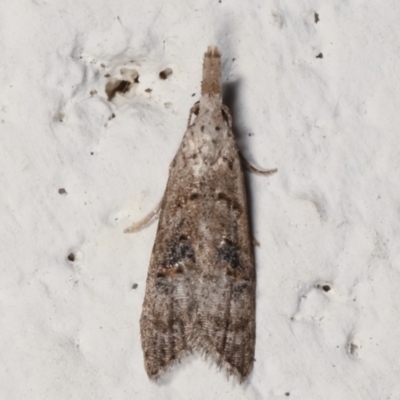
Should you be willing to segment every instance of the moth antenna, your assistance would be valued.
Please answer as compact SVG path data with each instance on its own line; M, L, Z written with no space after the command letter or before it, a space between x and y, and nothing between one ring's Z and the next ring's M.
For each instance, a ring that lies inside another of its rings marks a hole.
M218 47L209 46L204 56L203 69L203 78L202 82L201 93L203 96L208 94L211 95L221 95L221 85L220 81L221 71L221 56Z

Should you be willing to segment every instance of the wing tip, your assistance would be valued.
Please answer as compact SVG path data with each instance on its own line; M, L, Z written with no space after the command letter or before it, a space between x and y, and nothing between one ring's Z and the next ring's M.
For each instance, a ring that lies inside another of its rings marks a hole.
M193 353L188 350L183 350L173 358L166 360L162 360L160 363L160 359L156 358L149 357L145 358L145 369L150 380L155 382L159 381L162 376L167 373L171 371L177 364L181 363L182 359Z
M141 341L143 352L145 369L150 380L157 381L165 373L172 369L176 364L180 363L182 359L192 353L191 349L188 345L184 335L177 335L177 331L173 329L173 324L163 324L163 321L158 321L158 326L155 320L148 315L148 307L144 304L142 315L140 321Z
M232 376L238 380L240 384L244 383L249 377L252 371L253 367L254 355L254 351L250 350L247 354L243 354L239 362L233 363L232 360L228 360L227 354L219 352L210 344L201 343L197 342L198 343L193 344L195 351L207 360L209 360L216 366L218 370L224 370L228 379Z

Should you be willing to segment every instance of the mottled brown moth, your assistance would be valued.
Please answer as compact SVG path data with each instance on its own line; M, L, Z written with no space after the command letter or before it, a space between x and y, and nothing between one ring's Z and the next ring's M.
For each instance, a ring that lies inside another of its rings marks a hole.
M186 355L196 351L225 369L228 375L234 375L242 382L248 377L253 367L255 342L255 269L241 157L234 139L230 111L222 102L220 77L221 73L221 58L217 48L209 47L204 58L201 100L195 104L190 111L188 126L178 151L170 166L168 183L161 203L159 224L151 258L142 313L140 321L141 339L147 374L151 379L155 379ZM143 221L126 230L130 232L136 230L157 213L158 209Z

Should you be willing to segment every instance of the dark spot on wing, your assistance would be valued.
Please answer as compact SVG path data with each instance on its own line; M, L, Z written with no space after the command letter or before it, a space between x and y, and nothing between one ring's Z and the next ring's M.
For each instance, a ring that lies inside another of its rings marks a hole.
M235 297L240 295L248 291L249 287L249 286L248 282L240 282L233 286L233 296Z
M164 273L163 273L158 272L156 276L155 283L156 288L158 292L169 295L170 294L171 294L173 290L173 286Z
M231 201L229 197L229 196L222 192L218 192L217 195L217 201L227 201L225 202L230 203Z
M237 245L233 242L227 239L224 239L220 245L218 249L218 255L219 259L227 263L228 263L231 268L235 269L240 267L239 254L239 249Z
M178 267L178 264L187 259L195 263L195 256L193 248L190 242L186 235L181 235L178 240L171 245L169 250L167 254L167 267L171 268L175 266Z
M223 161L227 163L230 170L231 169L232 171L233 165L233 159L231 158L228 159L227 157L222 157Z
M199 196L198 193L194 192L190 194L189 199L190 200L194 200L198 199Z
M232 209L240 214L242 212L242 208L240 204L234 199L233 199L228 195L222 192L218 192L216 198L217 201L225 201L228 205Z

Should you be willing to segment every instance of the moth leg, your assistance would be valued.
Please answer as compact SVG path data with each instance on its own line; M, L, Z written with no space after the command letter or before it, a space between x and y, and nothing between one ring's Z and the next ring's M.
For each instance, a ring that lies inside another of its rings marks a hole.
M189 115L187 126L188 128L190 125L192 114L197 115L198 115L200 104L199 102L196 102L190 110Z
M241 160L242 163L245 168L251 172L252 172L263 175L271 175L277 172L278 170L279 169L262 170L260 170L251 165L241 153L239 152Z
M277 169L265 170L260 170L251 165L240 152L239 152L242 163L245 168L250 171L259 174L265 175L269 175L273 174L277 172ZM222 105L222 110L223 114L225 117L227 122L230 129L232 128L232 118L228 107L224 105Z
M162 200L161 200L157 206L145 217L141 220L132 224L132 225L124 230L124 233L131 233L136 232L138 231L149 223L159 212L161 208Z

